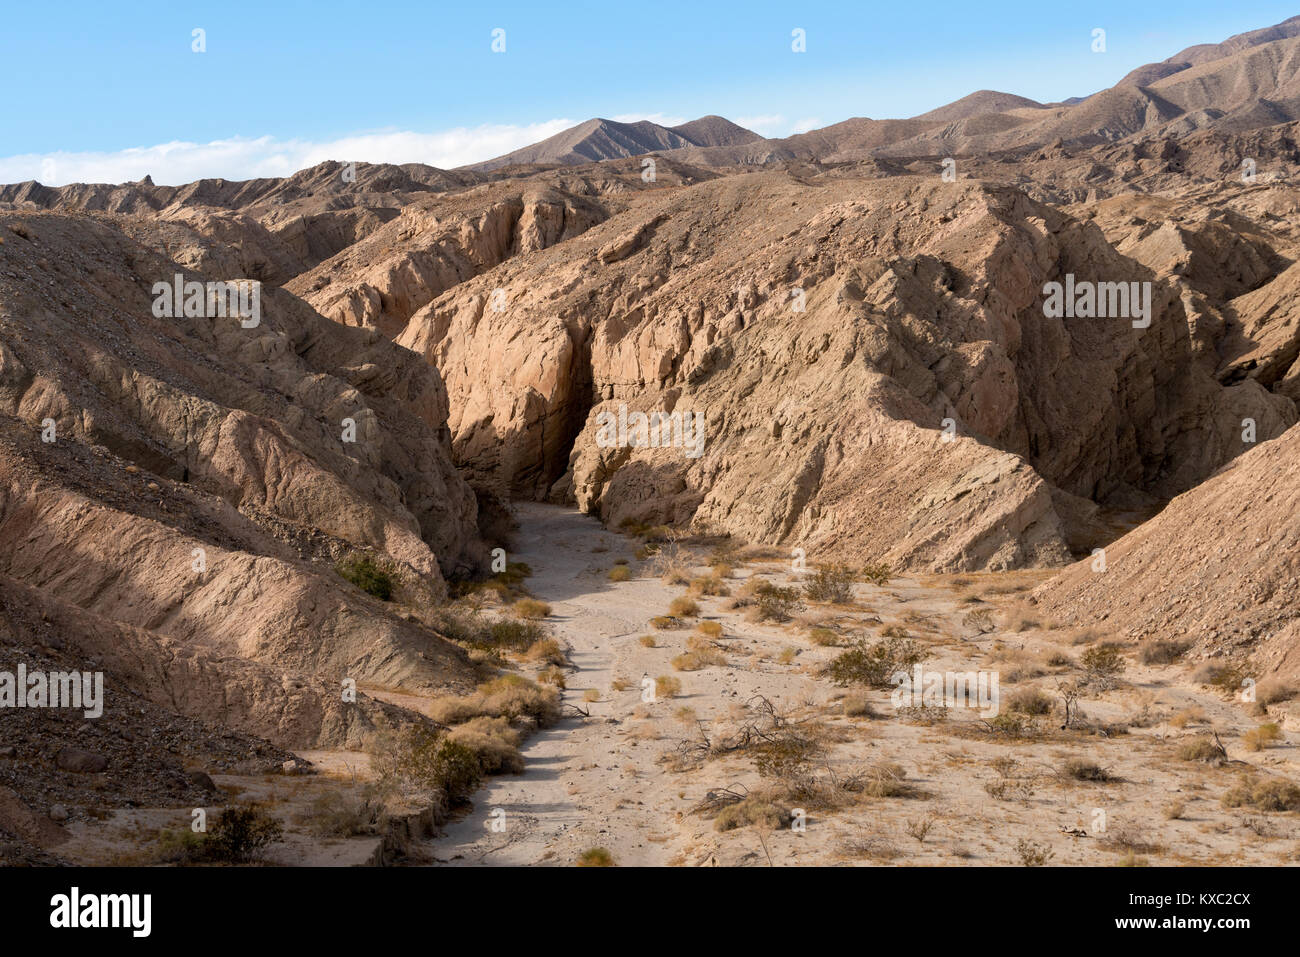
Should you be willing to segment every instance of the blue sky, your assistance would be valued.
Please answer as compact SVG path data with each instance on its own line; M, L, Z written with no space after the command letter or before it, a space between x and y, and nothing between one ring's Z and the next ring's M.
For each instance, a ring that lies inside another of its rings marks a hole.
M0 183L36 177L52 185L79 179L120 181L151 173L157 182L182 182L200 175L278 175L323 158L458 165L499 154L592 116L678 121L717 112L771 136L857 117L911 116L985 87L1050 101L1110 86L1133 67L1199 43L1279 22L1297 11L1282 4L1255 2L1247 9L1217 2L1095 2L1085 5L1035 2L817 3L685 3L672 0L447 4L348 0L112 3L49 1L8 5L0 25L0 53L9 83L0 135ZM791 30L806 30L807 53L791 52ZM1091 52L1092 29L1106 29L1106 53ZM191 52L195 28L206 31L206 53ZM505 29L505 53L491 52L494 28Z

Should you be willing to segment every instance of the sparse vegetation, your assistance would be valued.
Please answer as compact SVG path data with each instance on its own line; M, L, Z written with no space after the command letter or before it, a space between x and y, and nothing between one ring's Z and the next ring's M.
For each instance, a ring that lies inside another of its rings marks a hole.
M773 621L779 623L789 621L795 612L803 609L804 605L799 589L777 586L764 581L753 590L756 607L755 618L759 621Z
M356 587L385 602L391 601L395 586L394 577L367 554L356 554L334 566L337 573Z
M907 670L924 659L923 653L915 641L906 637L890 636L870 645L863 639L856 640L851 647L836 657L827 668L827 673L833 682L840 686L859 685L881 688L892 688L890 678L897 672Z
M698 605L694 600L687 596L680 596L672 600L669 607L669 614L675 618L695 617L699 615L700 609Z
M1265 812L1300 811L1300 787L1279 777L1264 778L1248 775L1223 795L1222 806L1231 808L1248 807Z
M681 693L681 680L672 676L660 676L655 679L656 696L663 698L671 698Z
M513 612L521 618L528 620L536 620L545 618L550 616L552 612L551 606L544 602L531 598L524 598L515 602L512 608Z
M1199 736L1184 743L1178 748L1177 755L1179 759L1186 761L1197 761L1211 763L1220 763L1226 760L1226 751L1216 737L1206 736Z
M630 580L632 576L631 570L625 565L616 565L608 571L607 577L612 582L625 582Z
M859 579L873 585L882 587L888 584L894 575L890 564L879 563L870 563L862 567L858 574Z
M1247 750L1255 752L1264 750L1272 744L1282 739L1283 735L1278 724L1274 722L1267 722L1250 730L1243 736L1242 741Z
M430 796L441 794L448 804L455 804L467 799L477 787L482 775L480 761L475 751L465 744L451 740L445 735L427 727L416 725L397 735L389 735L379 741L372 756L372 765L378 772L381 789L388 791L415 791Z
M837 604L845 604L852 601L854 574L852 570L842 565L825 565L818 568L804 583L804 594L809 601Z
M576 862L576 866L583 867L610 867L615 866L613 857L608 849L601 847L595 847L582 852Z
M816 645L826 647L838 645L839 641L839 636L833 629L822 627L814 627L809 630L808 635L809 639Z
M1127 664L1118 645L1114 643L1102 643L1085 650L1080 658L1080 665L1084 671L1084 680L1089 684L1104 690L1114 687L1120 674L1125 670Z
M1138 656L1140 662L1145 665L1172 664L1180 659L1187 649L1186 643L1174 640L1154 639L1142 644L1139 649Z
M1114 777L1108 769L1104 768L1092 761L1080 758L1070 758L1063 763L1061 771L1064 776L1079 781L1098 783L1104 783L1114 780Z
M706 638L713 639L717 639L721 637L723 633L723 626L720 622L714 621L704 621L697 624L697 631Z
M1017 841L1015 848L1018 859L1023 866L1043 866L1055 856L1053 851L1047 846L1022 838Z

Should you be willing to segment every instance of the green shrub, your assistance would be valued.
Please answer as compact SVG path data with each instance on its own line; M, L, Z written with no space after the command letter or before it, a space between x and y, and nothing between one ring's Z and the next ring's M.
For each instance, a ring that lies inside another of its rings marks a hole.
M859 578L871 584L883 587L889 583L893 576L892 567L885 563L871 563L864 566L859 572Z
M852 601L854 575L852 570L842 565L829 565L820 567L804 582L804 594L810 601L839 604L844 604Z
M777 586L770 583L763 583L756 588L755 593L757 608L757 617L759 621L769 621L784 622L790 620L794 612L803 609L804 605L799 589Z
M335 567L340 576L362 590L383 601L390 601L394 588L394 578L367 555L355 555L345 561L338 563Z
M396 739L385 742L377 759L381 780L385 785L411 788L427 793L440 791L451 805L469 798L481 780L481 768L478 755L467 745L450 739L438 732L423 726L412 726Z
M202 857L208 860L231 863L242 863L255 859L265 847L280 840L283 835L283 827L279 821L260 808L250 805L238 805L221 810L211 824L207 833L207 838L202 844Z
M612 855L605 847L595 847L583 852L577 859L576 866L583 867L611 867L615 865Z
M1084 651L1080 658L1080 664L1085 672L1085 679L1090 683L1095 684L1104 689L1113 686L1117 677L1126 669L1126 663L1117 644L1111 643L1101 643Z
M891 679L894 674L906 671L923 660L924 656L915 641L909 638L892 636L870 645L863 639L859 639L830 663L827 673L833 682L841 686L857 684L880 688L894 687Z

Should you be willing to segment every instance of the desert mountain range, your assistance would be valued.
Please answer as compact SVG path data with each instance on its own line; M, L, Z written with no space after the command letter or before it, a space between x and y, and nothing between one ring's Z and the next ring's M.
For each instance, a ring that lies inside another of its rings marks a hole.
M111 743L120 766L142 775L161 761L178 775L169 797L194 800L186 764L280 766L294 750L357 747L384 728L432 723L401 696L471 692L484 666L429 613L460 583L490 575L491 549L508 546L511 503L549 501L594 515L608 527L703 527L754 545L805 549L811 561L883 562L912 574L1062 568L1034 594L1045 609L1131 637L1182 636L1204 656L1251 656L1278 674L1300 674L1295 617L1300 378L1300 17L1138 68L1113 87L1065 104L983 90L911 119L854 119L783 139L767 139L715 115L674 127L593 119L537 144L457 170L330 161L279 180L0 186L0 645L9 657L93 663L157 725L206 741L200 756L159 758L140 733ZM185 280L261 283L259 322L158 316L155 284ZM704 454L598 442L597 419L621 410L702 415ZM1044 314L1044 288L1068 280L1147 289L1149 317ZM39 811L50 805L37 727L13 740L35 763L0 764L0 781ZM399 600L385 602L342 579L335 565L360 554L391 570ZM1094 548L1107 549L1108 578L1089 572ZM338 701L344 680L361 687L356 705Z

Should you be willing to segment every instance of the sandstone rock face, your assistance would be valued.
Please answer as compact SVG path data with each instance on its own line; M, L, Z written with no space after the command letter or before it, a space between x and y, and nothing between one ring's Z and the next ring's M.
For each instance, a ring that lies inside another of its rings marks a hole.
M325 320L292 295L263 286L259 321L246 328L239 318L165 318L153 314L152 283L194 273L128 238L105 220L44 214L0 219L0 575L15 603L34 602L69 622L68 633L87 656L109 663L115 679L151 701L292 747L361 743L375 728L375 716L399 713L362 695L357 705L343 703L342 682L426 691L465 684L472 675L463 653L428 628L344 582L333 570L333 561L359 549L392 569L404 594L426 601L444 594L444 576L476 569L483 559L474 494L451 465L445 389L435 369L369 330L351 329Z
M1128 636L1189 640L1203 656L1245 651L1253 657L1257 678L1275 671L1292 677L1300 673L1300 635L1295 618L1295 594L1300 581L1300 487L1295 478L1300 465L1300 428L1293 427L1280 437L1260 444L1194 489L1176 498L1157 516L1106 548L1106 571L1097 573L1089 560L1075 564L1039 588L1033 596L1042 607L1066 621L1100 624Z
M416 313L397 340L440 368L448 385L456 459L477 484L511 495L569 497L611 522L704 520L753 539L883 555L912 567L977 568L1062 560L1068 546L1052 490L1118 507L1149 504L1190 487L1242 450L1240 418L1254 417L1263 436L1278 435L1297 418L1293 402L1250 381L1224 388L1198 358L1177 288L1110 245L1100 230L1012 190L914 177L857 181L842 175L806 184L782 174L754 174L640 194L627 210L558 247L515 256L487 274L462 283ZM1137 330L1127 318L1048 318L1042 288L1068 274L1091 281L1152 283L1152 325ZM624 405L629 411L703 414L704 453L694 458L680 449L600 447L596 419ZM504 290L509 309L490 309L493 290Z
M288 286L324 315L346 325L375 327L392 338L400 333L411 316L443 292L516 256L548 248L579 235L624 208L635 190L645 187L638 164L627 162L620 166L577 174L561 171L544 173L523 180L484 185L444 199L421 200L403 208L400 217L297 278ZM657 182L680 182L712 175L665 161L657 172ZM505 302L493 301L493 309L504 309Z

